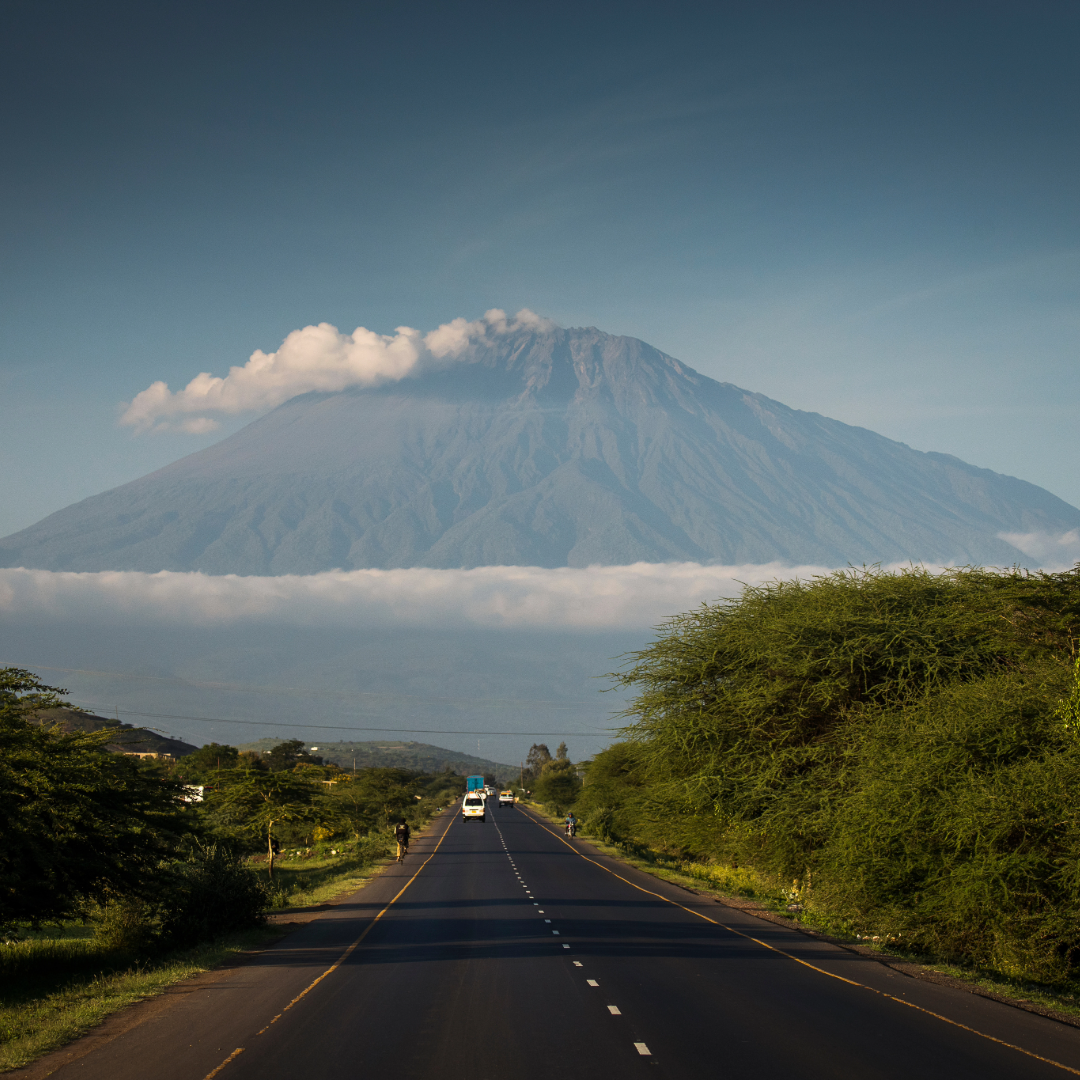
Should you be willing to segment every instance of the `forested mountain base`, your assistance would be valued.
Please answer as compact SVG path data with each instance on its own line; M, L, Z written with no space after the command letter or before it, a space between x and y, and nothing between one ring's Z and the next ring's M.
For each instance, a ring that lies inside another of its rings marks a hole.
M321 740L315 749L323 761L347 771L356 768L389 768L434 774L451 771L463 776L479 774L497 777L501 785L518 778L519 767L496 762L489 759L424 743L399 739L354 742L341 740L332 742ZM271 749L282 740L266 738L239 745L240 751L263 752Z
M637 691L623 741L596 756L576 808L592 831L617 841L643 844L681 858L751 869L790 886L799 903L918 952L990 968L1007 976L1053 984L1073 978L1080 950L1080 674L1076 665L1080 606L1080 571L1051 575L964 568L937 575L915 568L898 574L862 569L746 590L740 598L673 618L650 647L630 657L618 680Z

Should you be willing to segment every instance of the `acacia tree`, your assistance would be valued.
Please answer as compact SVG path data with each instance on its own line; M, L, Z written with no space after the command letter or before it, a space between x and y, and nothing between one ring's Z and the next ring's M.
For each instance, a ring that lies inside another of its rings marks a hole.
M536 781L547 764L553 760L547 744L533 744L528 753L525 764L525 773L531 783Z
M398 815L404 809L413 805L416 792L415 775L406 770L395 768L369 768L362 771L353 783L360 795L377 813L383 825L388 825L393 817Z
M290 822L305 822L317 819L323 796L317 786L304 776L292 771L267 772L251 769L232 769L215 801L226 817L244 829L266 837L269 878L273 877L275 827Z
M240 752L236 747L215 743L211 743L178 760L175 770L176 775L191 783L211 783L219 780L221 774L237 767L240 759Z
M546 764L535 784L534 796L560 814L570 808L576 800L582 785L577 775L576 766L566 757L554 759Z
M0 669L0 867L0 924L25 919L35 923L72 914L82 903L121 893L146 896L153 893L161 860L172 853L180 837L189 832L194 823L179 800L180 785L138 766L131 758L106 751L110 731L66 733L34 722L39 710L61 706L64 690L42 684L32 672L15 668Z

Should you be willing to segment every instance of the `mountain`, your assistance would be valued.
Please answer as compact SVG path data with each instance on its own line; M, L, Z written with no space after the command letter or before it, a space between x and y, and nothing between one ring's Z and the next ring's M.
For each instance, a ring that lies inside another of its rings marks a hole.
M639 340L586 329L517 330L473 343L452 365L379 387L298 396L224 440L136 481L79 502L0 542L0 565L62 570L198 570L213 574L271 575L369 567L577 566L687 560L733 564L776 561L836 565L909 560L1010 564L1023 556L998 533L1063 532L1080 527L1080 511L1032 484L975 467L945 454L919 452L892 440L703 376Z
M360 742L316 742L308 744L323 760L344 769L371 767L391 767L420 772L435 773L448 770L461 775L485 775L499 778L501 783L518 776L518 767L499 763L475 756L415 741L380 740ZM238 749L262 752L269 750L283 740L267 738L241 745Z
M107 750L116 753L143 753L166 754L178 758L194 752L198 747L183 741L171 738L143 728L138 728L119 721L59 706L40 711L32 718L34 722L47 727L56 727L65 732L94 732L107 729L115 733L115 738L105 745Z

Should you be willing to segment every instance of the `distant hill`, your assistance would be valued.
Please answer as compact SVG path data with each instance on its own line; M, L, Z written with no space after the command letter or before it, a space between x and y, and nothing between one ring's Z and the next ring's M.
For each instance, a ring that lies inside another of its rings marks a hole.
M494 776L502 780L509 780L518 774L518 767L504 764L427 744L411 741L380 740L363 742L314 742L307 746L326 761L345 769L368 767L392 767L431 773L448 770L463 775L481 775ZM268 738L241 745L239 749L260 752L268 751L284 740L277 738Z
M44 726L58 726L66 732L84 731L91 732L107 729L114 731L116 737L107 744L107 749L116 753L149 753L168 754L178 758L194 752L197 747L184 741L173 739L143 728L139 728L115 720L61 707L39 711L33 719Z
M1025 557L998 534L1068 531L1080 527L1080 510L1030 483L906 445L702 375L641 341L596 329L517 330L474 342L452 365L378 387L298 396L229 437L138 480L84 500L0 541L0 565L67 571L166 570L249 575L308 574L331 569L504 565L577 566L676 561L837 565L913 560L1008 565Z

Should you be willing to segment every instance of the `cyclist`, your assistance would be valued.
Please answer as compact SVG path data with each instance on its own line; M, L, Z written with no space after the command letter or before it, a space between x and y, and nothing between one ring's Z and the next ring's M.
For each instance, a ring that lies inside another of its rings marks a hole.
M395 836L397 843L397 862L403 862L408 850L410 835L410 829L405 819L401 819L395 828Z
M576 831L577 820L571 810L564 820L566 835L573 837Z

